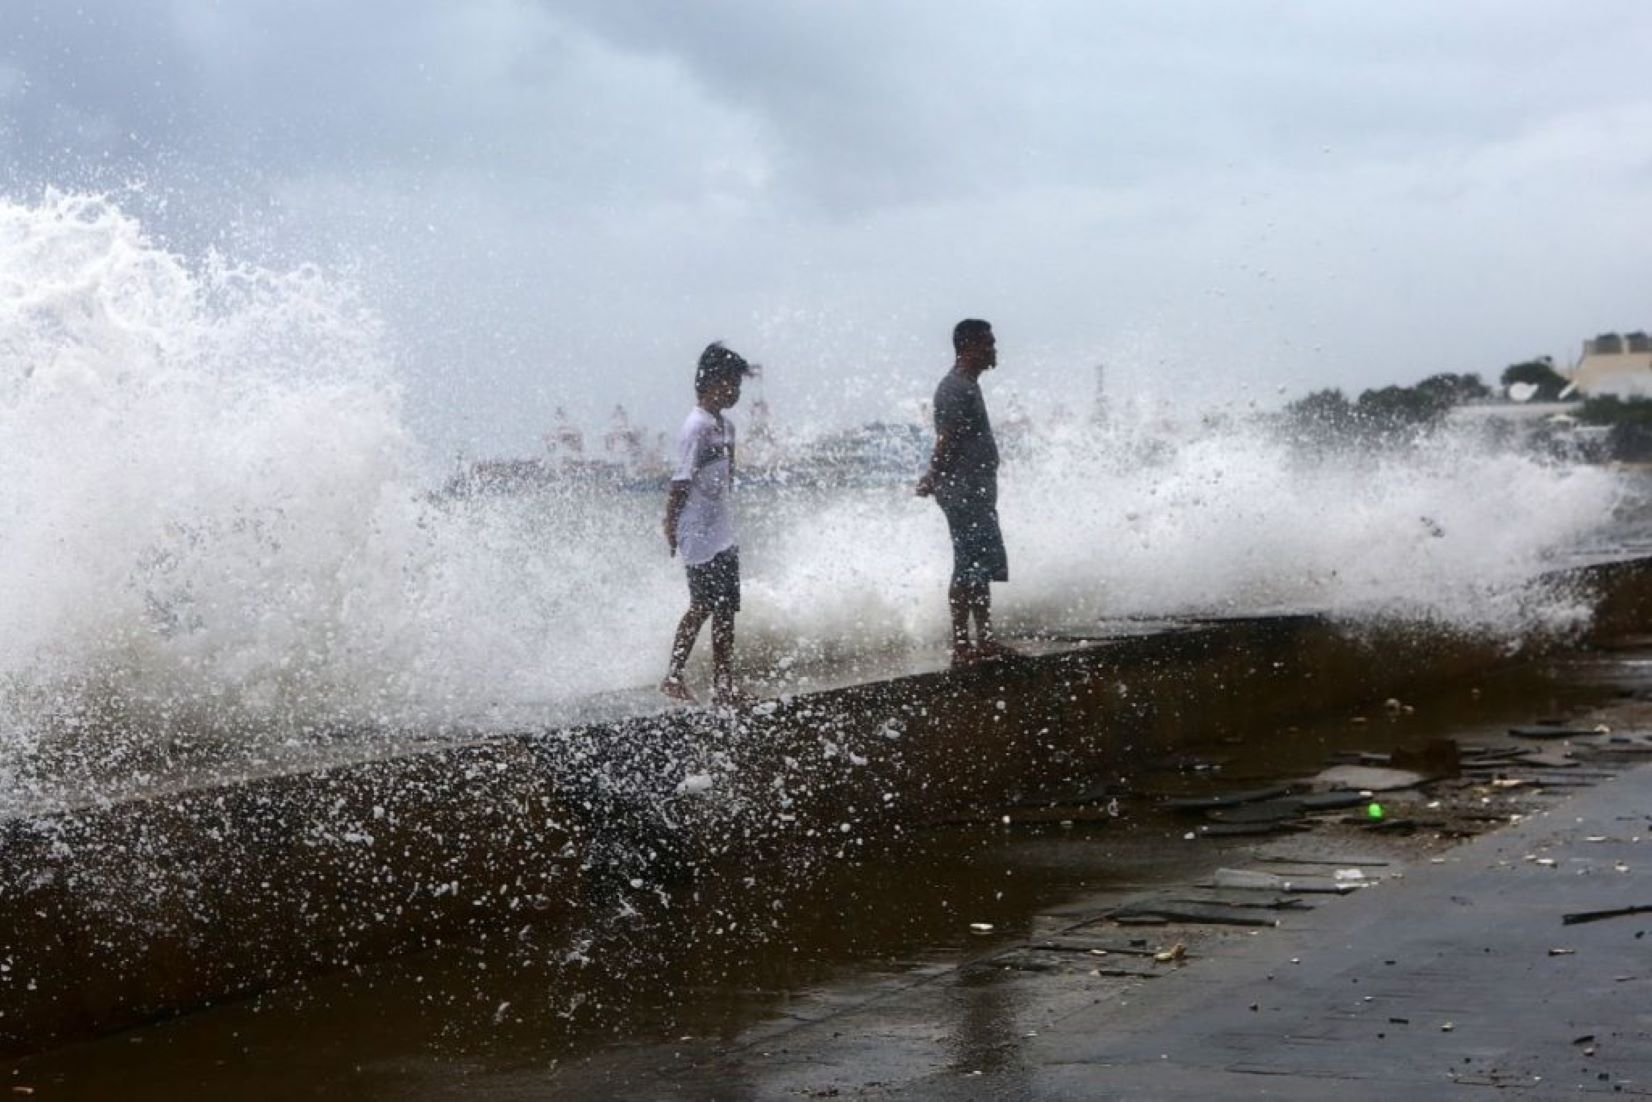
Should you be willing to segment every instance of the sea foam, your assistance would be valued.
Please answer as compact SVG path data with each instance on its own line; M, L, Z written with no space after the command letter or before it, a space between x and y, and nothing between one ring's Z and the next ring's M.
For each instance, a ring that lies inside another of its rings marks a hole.
M219 770L284 754L365 753L434 731L576 714L593 698L642 690L658 677L686 591L659 534L660 496L571 481L521 493L450 497L408 426L387 332L350 285L314 268L271 270L217 255L183 258L151 241L138 221L104 197L52 194L35 203L0 201L0 625L0 786L74 787L177 769L181 759ZM1612 471L1541 459L1442 434L1409 448L1306 455L1253 418L1212 424L1185 410L1181 419L1120 417L1108 426L1054 422L1005 464L1000 501L1013 581L997 590L998 616L1017 631L1083 629L1110 618L1317 610L1350 619L1413 617L1508 639L1573 627L1588 616L1587 601L1535 579L1606 525L1623 489ZM750 486L739 497L746 586L740 648L749 673L778 679L853 656L938 646L945 637L949 551L940 512L909 490L915 471L873 487Z

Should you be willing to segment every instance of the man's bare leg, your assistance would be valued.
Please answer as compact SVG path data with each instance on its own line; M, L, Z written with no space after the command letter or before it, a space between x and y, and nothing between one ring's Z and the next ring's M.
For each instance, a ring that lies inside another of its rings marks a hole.
M1021 657L1021 652L997 640L993 632L990 607L990 586L983 584L982 589L982 599L973 609L976 628L976 649L978 658L985 660Z
M660 687L661 692L672 698L694 703L696 698L683 679L683 672L699 632L710 612L692 605L678 624L668 667L668 672ZM714 657L716 651L714 626Z
M949 589L949 603L952 627L952 663L955 667L971 665L977 658L976 648L970 644L969 625L972 614L977 612L986 596L985 587L972 582L955 580Z

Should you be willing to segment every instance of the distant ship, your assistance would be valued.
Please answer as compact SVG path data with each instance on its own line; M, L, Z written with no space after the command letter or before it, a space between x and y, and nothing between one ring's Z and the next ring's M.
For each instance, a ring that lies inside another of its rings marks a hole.
M543 457L478 460L461 464L461 468L445 485L442 492L453 497L489 494L516 494L579 485L605 486L618 489L664 488L671 472L666 460L666 436L635 426L623 405L615 405L608 428L602 435L602 448L600 456L586 456L584 432L572 423L564 408L557 407L551 429L543 437L545 451Z
M774 427L769 405L760 394L754 398L740 424L736 461L740 483L753 486L886 486L915 481L927 462L934 442L927 403L917 406L913 420L874 421L803 440L786 437ZM560 406L555 411L552 426L543 436L544 453L541 457L480 460L464 463L443 489L450 496L539 492L571 486L600 486L625 491L664 491L672 471L670 440L665 432L651 432L634 424L624 407L616 404L601 438L600 455L587 455L585 434ZM995 427L1000 449L1011 455L1035 443L1038 427L1013 396L1005 401L1005 416Z

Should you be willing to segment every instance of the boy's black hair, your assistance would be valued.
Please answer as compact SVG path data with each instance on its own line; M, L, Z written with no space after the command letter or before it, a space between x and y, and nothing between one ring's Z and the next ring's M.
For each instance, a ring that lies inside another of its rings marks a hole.
M974 318L967 318L957 323L953 331L953 343L956 352L962 352L967 346L978 342L991 332L991 324L985 320Z
M714 342L705 348L699 359L695 375L695 389L697 394L703 394L711 387L727 381L742 379L756 374L756 368L737 353L728 349L720 342Z

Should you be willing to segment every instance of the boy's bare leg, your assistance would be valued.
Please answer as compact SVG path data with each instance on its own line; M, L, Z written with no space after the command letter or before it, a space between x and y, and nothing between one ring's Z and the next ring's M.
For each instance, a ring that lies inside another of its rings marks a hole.
M710 613L706 610L691 606L679 623L676 631L667 674L660 686L661 692L672 698L694 703L696 698L683 679L683 672L700 630ZM714 655L715 651L715 631L714 627Z
M735 635L735 613L731 610L718 608L711 614L711 635L713 658L713 690L715 702L730 705L743 703L747 696L735 686L733 663Z

